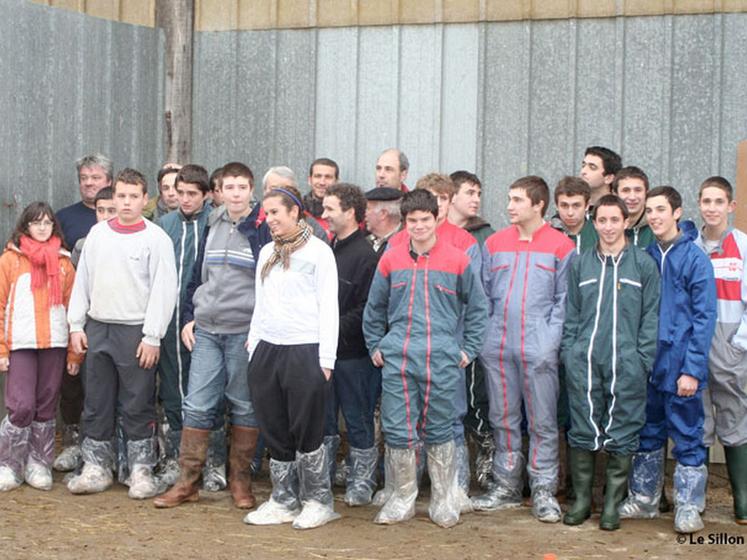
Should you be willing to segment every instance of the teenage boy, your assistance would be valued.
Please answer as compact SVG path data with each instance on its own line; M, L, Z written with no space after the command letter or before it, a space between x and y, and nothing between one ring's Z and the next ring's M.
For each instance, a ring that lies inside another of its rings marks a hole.
M111 187L105 187L96 194L94 202L97 222L106 221L117 216L117 212L113 197L113 191ZM86 238L85 236L77 240L71 252L71 263L77 268Z
M129 497L139 499L150 497L157 491L151 471L156 461L155 367L159 358L160 344L173 314L176 296L176 274L173 251L169 238L160 228L142 218L142 211L148 200L146 179L139 171L124 168L115 179L113 191L117 217L94 226L88 235L81 255L68 311L73 348L80 353L87 351L81 453L84 464L81 474L72 478L67 486L75 494L102 492L111 485L114 456L112 444L118 407L126 437L130 480Z
M157 178L157 183L159 192L158 196L151 200L143 211L143 216L147 219L157 223L160 219L168 213L179 208L179 201L177 195L175 186L176 176L181 167L180 165L173 163L166 163L159 171Z
M334 235L332 245L338 272L338 302L340 314L338 345L331 392L327 404L324 442L328 449L327 460L334 465L340 441L338 433L338 413L342 411L347 430L350 470L346 483L345 502L351 506L365 505L371 502L376 483L376 467L379 454L374 442L374 415L380 382L380 370L374 367L369 358L362 330L362 317L378 258L359 226L365 214L366 199L359 187L344 183L329 186L323 199L324 217Z
M578 177L566 176L558 182L554 191L554 199L557 210L557 214L551 220L552 226L566 235L575 245L577 254L595 247L598 239L596 230L591 220L587 218L591 194L591 189L586 181Z
M621 158L618 154L608 148L600 146L591 146L586 149L582 162L579 176L589 184L591 192L589 213L598 199L611 192L611 186L616 174L622 166Z
M607 454L604 509L600 521L600 529L615 530L619 528L618 506L624 497L632 454L638 449L638 435L645 421L646 380L654 361L656 349L659 294L659 276L654 261L642 250L628 242L625 235L628 213L625 203L614 195L604 195L594 209L593 224L599 236L598 246L593 250L584 252L573 262L568 275L568 289L561 352L570 400L569 461L576 501L562 520L566 525L579 525L590 516L596 454L603 449Z
M558 430L557 425L558 377L558 351L561 339L567 283L567 273L574 251L574 244L543 220L550 198L548 186L541 177L529 176L517 180L509 188L508 213L511 225L489 237L483 249L483 281L490 304L489 325L480 357L487 374L491 420L496 446L493 464L493 482L487 493L471 500L476 510L490 510L519 506L521 502L522 474L525 460L521 448L522 402L525 409L530 439L527 469L532 493L533 513L539 521L554 522L560 521L560 508L555 497L558 475Z
M654 241L654 235L646 220L645 205L646 196L649 188L649 179L643 170L634 166L628 166L619 170L612 184L612 192L621 198L625 203L629 212L628 226L626 230L626 235L633 244L644 249Z
M652 518L658 516L663 483L666 438L674 441L673 454L677 464L674 473L675 531L682 533L691 533L704 528L700 515L704 508L707 476L706 451L703 441L703 424L704 420L703 391L707 382L709 349L713 337L717 313L716 289L713 268L707 256L694 244L698 232L691 221L678 222L682 214L682 200L678 191L668 185L652 189L647 195L646 208L647 220L657 240L645 250L655 259L661 275L661 291L656 359L647 385L646 422L640 434L640 446L633 458L628 497L619 509L622 518Z
M259 244L257 220L259 205L252 206L254 179L251 169L242 163L232 162L223 167L222 187L223 205L211 212L201 240L192 278L183 303L181 336L184 346L192 352L187 393L182 404L183 422L179 455L180 477L171 490L155 499L154 506L168 508L199 499L198 489L202 471L206 461L210 434L216 423L222 424L222 403L224 399L228 406L231 431L228 486L235 505L241 509L251 509L255 503L251 482L251 462L255 452L259 432L248 385L248 354L244 344L255 306L255 273Z
M418 188L403 197L401 208L409 239L389 249L379 262L364 313L363 329L373 364L382 368L382 421L386 444L386 477L392 491L375 519L376 523L392 524L412 518L417 494L417 480L415 446L420 435L425 441L431 487L430 519L444 528L457 524L461 510L469 508L469 502L458 484L454 425L457 414L453 403L464 381L460 370L474 359L482 343L487 317L484 293L466 254L438 236L437 221L440 207L435 197L425 189ZM454 334L463 323L463 336L458 339Z
M729 477L731 483L736 523L747 525L747 362L745 358L747 350L747 275L743 266L747 255L747 234L729 226L729 217L736 208L732 185L724 177L714 176L705 180L699 189L699 206L704 225L695 243L710 257L715 276L718 301L718 319L709 357L709 382L703 393L705 412L704 444L708 447L712 446L716 435L724 446Z

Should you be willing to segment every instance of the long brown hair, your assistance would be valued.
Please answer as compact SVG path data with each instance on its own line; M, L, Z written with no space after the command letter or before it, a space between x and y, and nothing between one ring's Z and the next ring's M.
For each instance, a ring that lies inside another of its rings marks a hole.
M22 212L18 219L14 230L9 241L18 247L20 246L20 239L22 235L30 236L29 227L29 223L47 217L53 222L53 227L52 236L56 236L60 239L62 248L67 249L63 233L60 225L51 207L45 202L37 201L29 204Z

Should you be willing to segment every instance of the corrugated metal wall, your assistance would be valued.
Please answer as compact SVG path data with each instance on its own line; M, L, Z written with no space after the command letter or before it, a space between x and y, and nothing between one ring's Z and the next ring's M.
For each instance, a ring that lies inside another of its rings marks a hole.
M0 189L2 208L0 215L0 238L4 241L12 230L18 212L32 200L48 200L56 209L79 200L74 162L80 155L100 150L114 159L116 169L131 165L146 172L153 182L163 156L161 120L163 89L163 33L155 29L113 22L17 0L1 0L0 5Z
M397 144L409 155L412 166L409 183L434 168L449 172L459 168L476 169L486 185L485 214L496 225L504 224L503 209L508 183L526 173L542 174L552 185L564 174L576 172L585 146L601 143L621 152L625 162L646 168L655 184L670 183L686 192L687 214L692 214L697 185L706 176L718 173L734 179L736 143L747 136L747 13L440 25L198 33L195 53L194 158L213 168L235 157L249 162L259 177L271 165L289 164L302 178L314 157L330 156L341 164L343 178L371 187L375 159L382 149Z

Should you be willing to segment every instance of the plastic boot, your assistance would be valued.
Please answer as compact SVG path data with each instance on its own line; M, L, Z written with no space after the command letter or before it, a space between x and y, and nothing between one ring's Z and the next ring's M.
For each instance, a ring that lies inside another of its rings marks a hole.
M570 447L567 455L569 470L572 476L575 490L575 501L563 518L563 524L574 526L582 524L591 514L596 453L585 449Z
M620 504L624 498L627 488L627 482L632 458L631 455L612 454L608 454L606 469L606 482L604 496L604 505L599 524L600 529L611 531L619 529L620 523L618 509Z
M662 493L664 473L664 448L655 451L635 453L632 458L632 467L629 474L628 487L628 496L620 506L618 510L622 519L651 519L659 516L659 504Z
M475 474L478 485L484 489L488 488L492 480L492 469L493 457L495 450L495 446L492 433L484 433L474 437L478 446L478 452L475 461Z
M747 444L734 447L725 447L725 452L728 472L732 490L736 523L742 525L747 525Z
M502 453L495 452L493 463L493 480L485 493L471 499L472 508L477 511L491 511L522 506L522 477L525 461L522 452Z
M182 430L169 430L165 435L165 453L161 458L155 470L157 483L160 491L162 492L175 484L179 477L179 466L178 459Z
M260 434L257 443L256 451L252 460L251 469L251 474L255 479L261 473L263 461L265 457L266 452L266 448L264 440L261 433Z
M470 465L469 450L465 441L460 442L455 442L455 457L457 473L457 479L459 486L463 491L465 495L469 495L471 474L470 473Z
M118 412L115 425L116 427L114 439L112 441L113 448L116 450L116 462L117 480L124 485L130 486L130 476L133 465L129 462L128 440L124 428L123 419L120 413Z
M210 492L217 492L226 489L227 485L226 468L226 431L224 427L211 430L209 440L210 440L206 462L203 469L203 489Z
M79 465L81 458L81 451L79 443L79 426L74 424L63 426L62 437L62 450L53 463L53 468L60 472L67 472L75 470Z
M29 444L31 436L31 427L18 427L12 424L6 415L0 424L0 491L9 491L21 485L24 477L24 468L29 451Z
M347 487L347 482L351 471L351 467L345 458L344 458L337 462L334 466L333 486L343 487Z
M183 427L179 457L180 473L179 478L173 487L166 493L155 498L153 504L158 508L171 508L186 502L193 502L199 500L199 483L206 457L210 434L210 430Z
M706 465L695 467L682 465L677 463L674 474L674 494L675 512L674 529L679 533L692 533L702 530L704 526L700 514L705 508L705 497L707 478L707 469Z
M335 485L336 482L335 477L337 470L337 455L341 441L341 437L337 434L332 436L324 436L323 440L323 444L325 448L325 455L327 459L327 469L330 474L331 485Z
M392 489L391 495L376 516L374 522L380 524L392 524L408 520L415 515L415 503L418 493L417 480L416 449L397 449L386 446L385 460L387 464L385 468L387 472L387 485L391 479Z
M454 440L443 444L427 446L429 476L431 481L431 494L429 508L429 515L431 520L441 527L448 528L458 524L463 500L459 499L464 494L459 484L458 475L458 452Z
M391 497L394 491L394 473L392 469L393 465L391 461L386 459L387 455L385 452L384 463L384 488L375 493L371 504L377 507L383 507Z
M102 492L113 484L114 452L110 441L99 441L85 438L81 445L81 455L83 462L83 468L81 474L72 478L68 483L68 488L72 494L89 494Z
M536 519L542 522L549 523L558 523L561 519L561 510L559 505L555 496L555 488L544 484L535 484L532 488L531 496L532 502L532 512Z
M334 512L334 502L331 487L331 482L328 470L328 459L326 455L327 448L323 445L316 450L310 453L297 452L296 456L298 465L300 496L303 507L301 513L293 520L293 529L309 529L319 527L340 518L339 514Z
M44 422L32 422L31 427L29 454L24 473L25 481L34 488L46 491L51 490L53 482L51 469L54 455L55 419Z
M376 486L376 476L377 464L379 455L377 446L366 449L351 448L350 453L351 467L350 474L347 479L346 490L344 501L349 506L361 506L371 503L373 492Z
M424 442L425 441L419 440L415 443L416 457L416 469L417 485L419 489L422 485L423 475L427 469L427 455Z
M272 485L272 491L270 499L266 502L260 505L258 509L247 514L243 520L246 524L259 525L272 525L292 522L300 513L298 467L296 461L278 461L270 458L269 466Z
M127 445L128 463L131 472L128 496L132 499L146 499L157 495L158 487L153 476L153 471L157 458L155 437L141 440L128 440Z
M251 465L255 452L259 435L259 429L233 425L231 429L231 442L229 454L229 472L228 487L236 507L240 509L252 509L256 503L252 490Z

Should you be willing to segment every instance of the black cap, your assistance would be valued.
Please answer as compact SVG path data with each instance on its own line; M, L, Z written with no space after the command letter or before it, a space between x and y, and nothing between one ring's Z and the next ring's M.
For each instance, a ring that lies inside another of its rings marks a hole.
M377 187L370 190L365 193L366 199L370 201L392 201L401 199L403 194L400 190L388 187Z

